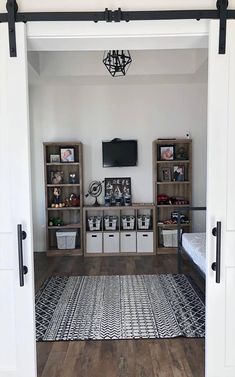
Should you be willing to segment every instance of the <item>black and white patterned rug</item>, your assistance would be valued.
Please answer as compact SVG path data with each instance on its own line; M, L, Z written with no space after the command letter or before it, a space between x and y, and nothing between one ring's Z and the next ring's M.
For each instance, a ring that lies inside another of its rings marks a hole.
M36 331L37 341L85 340L120 339L173 338L181 336L188 337L205 337L205 307L203 299L191 280L184 275L170 274L154 275L112 276L96 276L50 277L43 285L36 296Z

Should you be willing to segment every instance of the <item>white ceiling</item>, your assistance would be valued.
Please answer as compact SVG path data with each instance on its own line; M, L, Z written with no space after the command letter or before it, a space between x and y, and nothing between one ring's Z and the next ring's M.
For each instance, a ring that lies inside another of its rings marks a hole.
M166 83L197 82L207 82L207 49L180 49L175 50L139 50L131 51L132 62L126 77L112 78L102 62L103 56L103 51L78 51L56 52L28 52L29 66L29 78L30 84L38 85L52 82L60 84L65 83L71 85L76 85L81 84L85 85L118 84L143 84Z

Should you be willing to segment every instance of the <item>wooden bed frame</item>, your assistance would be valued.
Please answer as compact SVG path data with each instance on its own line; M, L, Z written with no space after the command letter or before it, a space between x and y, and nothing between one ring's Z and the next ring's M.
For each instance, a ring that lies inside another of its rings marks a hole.
M183 254L187 256L187 258L190 262L194 269L199 273L201 277L205 280L205 274L200 268L193 260L191 257L184 248L182 244L182 235L181 228L182 230L180 219L180 214L178 214L177 230L178 238L178 246L177 250L178 262L178 273L181 274L182 272L182 264L183 260L182 256ZM206 207L188 207L186 208L192 211L205 211L206 209ZM182 206L180 209L182 210Z

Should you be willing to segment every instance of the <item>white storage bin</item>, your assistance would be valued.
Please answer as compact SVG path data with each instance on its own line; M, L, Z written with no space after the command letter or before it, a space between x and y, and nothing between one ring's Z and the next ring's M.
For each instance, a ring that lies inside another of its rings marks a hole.
M143 229L148 230L150 226L150 215L139 215L138 218L138 229Z
M76 241L76 236L77 232L65 232L59 231L61 232L56 232L57 244L58 249L75 249Z
M90 216L88 219L89 230L92 231L96 231L101 229L101 217L99 216Z
M119 251L119 232L105 232L103 233L104 249L104 253L118 253Z
M135 217L133 215L130 215L126 216L122 216L122 226L124 230L133 230L135 225Z
M163 246L166 247L177 247L178 245L178 233L177 229L169 230L171 229L163 229L162 232L163 242Z
M117 225L118 217L116 216L108 216L108 215L104 217L104 224L105 230L115 230L117 229Z
M153 232L137 232L137 252L153 252Z
M93 232L95 233L87 233L86 236L86 252L89 253L102 253L102 233L97 233Z
M136 251L136 232L121 232L121 252L123 253L127 252L131 253L131 252L135 253Z

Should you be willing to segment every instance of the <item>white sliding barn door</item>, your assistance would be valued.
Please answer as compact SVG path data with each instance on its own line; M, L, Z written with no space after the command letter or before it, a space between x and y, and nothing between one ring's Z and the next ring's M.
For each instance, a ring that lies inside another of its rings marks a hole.
M36 372L34 310L33 264L32 241L30 170L28 106L27 48L26 43L26 24L17 24L16 30L17 42L17 58L9 58L8 24L0 24L0 167L0 292L0 377L36 377ZM17 233L17 224L22 224L23 230L27 231L27 238L22 241L23 247L23 262L28 268L28 272L24 277L24 286L20 287L19 278L18 244Z
M227 32L226 55L218 55L219 21L211 21L209 44L209 84L208 101L208 176L207 199L207 248L208 252L207 267L207 328L206 351L206 377L235 377L235 372L235 20L230 20L227 25ZM211 268L211 264L216 261L216 239L211 232L217 221L221 222L221 272L220 283L216 283L216 274Z

